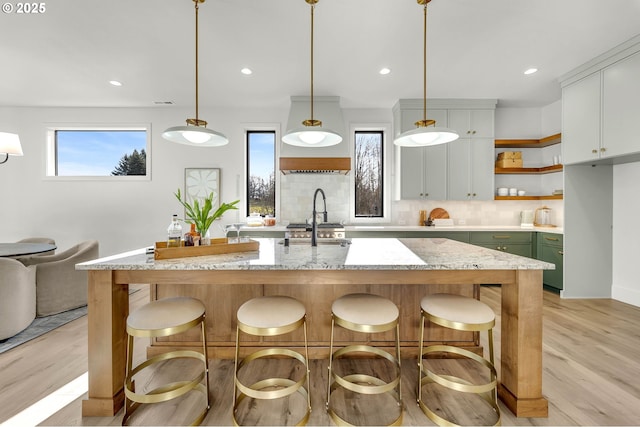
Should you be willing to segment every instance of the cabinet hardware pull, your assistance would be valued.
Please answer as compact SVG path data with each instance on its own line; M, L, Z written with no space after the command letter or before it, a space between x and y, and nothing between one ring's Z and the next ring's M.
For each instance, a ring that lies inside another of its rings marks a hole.
M557 238L545 237L545 240L554 241L559 241L559 239Z
M496 239L507 239L511 237L512 236L506 235L493 235L493 238Z
M474 130L470 133L475 134L476 134L476 131Z
M477 196L476 193L473 193L473 197L476 197Z
M564 255L564 252L561 250L560 250L557 252L561 255Z
M606 151L606 147L605 149L604 147L600 149L601 152L605 152Z
M594 148L592 151L593 154L596 154L597 152L596 148L595 150Z

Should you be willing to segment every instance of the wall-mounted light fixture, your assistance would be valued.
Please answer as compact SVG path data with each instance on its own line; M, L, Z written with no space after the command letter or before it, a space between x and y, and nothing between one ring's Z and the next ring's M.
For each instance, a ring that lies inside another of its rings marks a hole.
M17 134L2 132L0 132L0 156L4 155L4 159L0 159L0 164L6 163L8 161L9 155L16 156L23 156L23 153L19 137Z
M169 128L162 133L163 138L173 142L189 145L203 147L220 146L228 144L229 141L225 135L207 128L207 122L199 119L198 114L198 19L199 3L204 3L205 0L192 0L195 5L195 106L195 118L189 118L186 120L187 126L177 126Z

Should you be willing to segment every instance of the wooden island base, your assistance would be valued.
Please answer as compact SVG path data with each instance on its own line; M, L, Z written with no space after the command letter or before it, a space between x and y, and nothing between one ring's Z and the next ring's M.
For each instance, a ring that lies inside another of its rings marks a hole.
M417 357L417 341L420 315L419 300L427 293L452 292L470 296L478 296L478 285L485 283L502 284L500 397L511 411L518 417L547 417L548 405L542 394L542 270L235 270L93 270L89 269L89 399L83 402L83 416L113 416L122 406L122 382L124 377L126 336L124 323L128 312L128 283L151 283L152 299L186 294L203 300L207 308L207 335L211 348L210 358L231 358L235 342L235 314L239 306L248 299L263 295L288 295L299 299L307 308L309 336L312 357L323 358L328 356L331 302L338 297L351 292L366 292L382 295L394 301L400 309L401 341L403 357ZM472 347L479 345L478 337L468 333L432 328L427 339L432 342L446 341ZM170 347L196 345L196 331L171 341L158 339L153 343L151 352L166 350ZM255 339L255 347L270 345L269 341L295 346L301 343L302 337L294 337L289 341L278 337ZM338 344L361 341L362 337L341 329L336 337ZM381 335L373 344L392 348L392 336Z

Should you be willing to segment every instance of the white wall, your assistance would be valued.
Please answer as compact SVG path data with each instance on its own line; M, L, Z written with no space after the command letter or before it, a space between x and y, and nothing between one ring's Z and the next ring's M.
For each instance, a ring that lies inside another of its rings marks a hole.
M183 214L173 194L177 188L184 188L184 169L188 167L221 167L221 199L227 202L241 197L244 207L244 140L243 123L284 123L289 111L272 109L256 111L249 109L200 110L200 117L209 121L209 127L225 133L231 141L227 146L212 148L197 148L171 143L161 138L160 133L167 127L184 124L184 120L193 115L193 111L161 108L138 109L72 108L0 108L0 129L20 134L24 157L11 157L6 164L0 166L0 241L8 242L31 236L45 236L54 238L62 251L81 240L99 239L101 256L136 248L153 245L154 241L164 240L167 226L173 213ZM152 123L151 172L153 178L149 181L124 182L51 180L44 177L46 129L48 123L93 124L127 123ZM246 215L243 208L241 212L231 211L225 214L224 222L232 222Z
M640 162L614 166L613 171L613 248L612 255L613 259L612 298L635 305L640 307L640 284L638 262L638 254L640 254L640 222L637 215L640 210Z

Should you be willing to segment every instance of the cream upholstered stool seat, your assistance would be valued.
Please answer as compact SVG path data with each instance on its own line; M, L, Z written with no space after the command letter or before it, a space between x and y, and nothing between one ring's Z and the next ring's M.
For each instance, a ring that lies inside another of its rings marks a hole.
M254 298L243 303L237 311L237 325L233 406L233 419L234 425L239 425L238 418L239 405L246 397L267 400L283 398L298 392L306 399L306 411L295 425L306 425L311 412L311 404L308 390L309 382L308 348L306 322L306 311L304 305L296 299L285 296L264 296ZM257 359L272 356L292 358L300 362L304 368L304 372L300 379L296 381L289 378L269 378L260 380L250 385L244 384L239 377L239 372L251 362ZM240 340L241 332L254 336L268 337L290 333L303 327L304 339L304 355L291 349L278 347L261 349L250 354L240 360Z
M205 307L203 303L195 298L185 297L177 297L158 300L146 304L130 314L127 318L127 332L128 336L126 373L124 386L125 392L125 410L122 422L124 426L132 414L141 404L147 404L164 402L179 397L192 390L197 389L206 395L206 406L200 414L192 421L192 425L200 425L210 408L209 391L209 375L206 338ZM157 363L176 358L193 358L203 362L203 368L197 376L192 379L165 384L145 393L136 392L134 376L144 369ZM168 336L181 333L200 325L203 346L202 352L190 350L172 351L155 356L133 367L133 354L134 338L151 338Z
M497 403L497 376L494 364L493 341L493 335L492 330L495 324L495 314L489 306L474 298L450 294L432 294L424 297L421 301L421 321L419 351L419 377L417 397L417 402L425 414L436 424L450 426L456 424L442 417L432 410L422 398L422 386L428 383L436 383L449 389L461 392L477 394L489 404L497 417L496 425L500 425L500 413ZM449 345L432 345L424 348L424 342L425 322L430 322L451 329L466 331L487 331L488 335L489 355L489 360L466 349ZM436 373L425 366L423 357L433 353L450 353L476 361L487 369L489 373L489 381L482 384L476 384L455 376Z
M358 293L344 295L333 302L332 307L329 370L326 407L328 412L335 423L339 425L354 425L338 414L331 403L332 394L340 387L358 393L369 395L391 393L399 406L399 416L390 425L400 425L402 421L401 385L399 333L399 310L393 302L381 296L371 294ZM388 382L368 374L354 373L343 375L336 373L333 361L351 353L361 353L382 357L393 364L392 379ZM396 356L378 348L368 345L348 345L333 352L335 326L339 326L351 331L366 333L377 333L395 330Z

